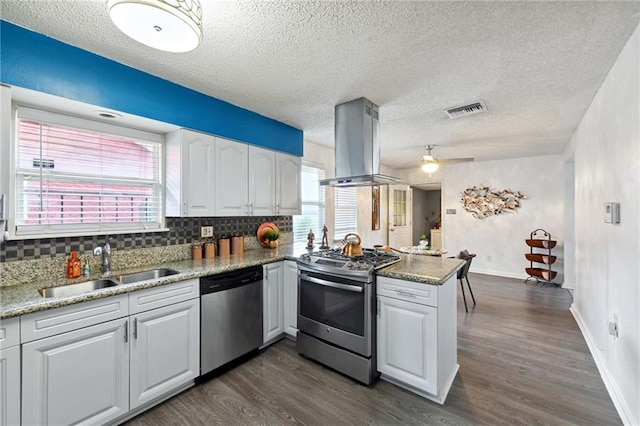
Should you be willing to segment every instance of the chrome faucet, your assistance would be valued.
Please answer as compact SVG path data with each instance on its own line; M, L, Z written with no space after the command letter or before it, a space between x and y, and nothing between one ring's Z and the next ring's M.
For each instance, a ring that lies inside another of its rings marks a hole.
M102 256L103 273L111 273L111 263L110 254L111 250L108 241L102 246L95 247L93 252L94 256Z

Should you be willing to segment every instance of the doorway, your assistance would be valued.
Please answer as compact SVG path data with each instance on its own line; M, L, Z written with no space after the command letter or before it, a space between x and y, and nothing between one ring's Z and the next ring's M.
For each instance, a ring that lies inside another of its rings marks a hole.
M431 187L427 189L423 189L418 187L412 187L413 196L412 211L413 215L412 238L412 245L416 245L424 234L432 245L431 229L441 229L442 221L442 193L441 188L435 188Z

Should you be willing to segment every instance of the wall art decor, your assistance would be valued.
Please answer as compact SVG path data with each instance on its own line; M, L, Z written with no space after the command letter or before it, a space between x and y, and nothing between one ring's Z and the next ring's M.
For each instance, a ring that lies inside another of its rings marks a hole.
M461 202L465 210L469 212L475 217L481 219L491 216L515 212L522 205L520 200L528 198L519 191L514 191L507 189L500 191L492 190L490 187L481 185L466 188L462 194Z
M372 230L380 230L380 186L372 186Z

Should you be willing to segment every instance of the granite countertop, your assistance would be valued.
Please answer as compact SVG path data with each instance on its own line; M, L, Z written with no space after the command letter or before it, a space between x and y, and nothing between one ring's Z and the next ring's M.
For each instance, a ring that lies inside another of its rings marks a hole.
M381 276L422 283L436 285L442 285L452 276L465 264L464 260L449 258L430 256L400 254L401 261L388 267L378 270L376 275Z
M135 291L199 277L218 274L247 267L271 263L289 259L294 260L307 251L303 245L282 245L277 249L261 249L247 250L241 255L235 255L198 260L187 260L169 261L157 264L118 269L107 275L95 274L88 278L93 280L112 277L117 275L128 274L159 268L173 269L180 273L174 275L135 283L119 285L91 291L71 296L44 298L37 291L42 288L87 281L87 277L71 280L39 281L15 285L0 287L0 319L12 317ZM377 271L377 275L428 284L441 285L448 279L465 263L461 260L438 257L409 255L400 254L401 261L395 264Z
M0 287L0 319L12 317L83 302L168 284L189 279L226 272L252 266L261 265L289 259L295 260L306 250L296 245L288 245L274 249L263 249L247 250L242 254L198 260L183 260L116 270L109 274L96 274L92 276L71 280L58 280L54 282L40 282ZM166 268L176 270L178 274L161 278L128 284L122 284L71 296L44 298L37 291L41 288L112 277L118 275L127 274L150 270L156 268Z
M413 246L409 247L400 247L399 251L408 254L420 255L437 256L441 256L448 253L448 250L444 249L423 249L418 246Z

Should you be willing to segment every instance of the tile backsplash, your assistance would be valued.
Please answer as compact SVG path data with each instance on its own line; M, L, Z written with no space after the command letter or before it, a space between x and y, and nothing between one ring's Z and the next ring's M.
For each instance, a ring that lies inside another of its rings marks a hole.
M291 216L270 216L258 217L250 216L248 217L216 217L184 218L170 217L166 218L166 225L169 231L161 232L137 233L73 237L47 238L24 240L11 240L0 243L0 262L7 262L45 258L66 257L72 250L76 250L83 254L92 252L93 248L106 242L111 238L117 250L122 250L186 244L201 240L200 233L200 226L214 226L214 240L224 236L242 235L247 236L255 236L259 225L264 222L273 222L283 233L291 233L293 228Z

